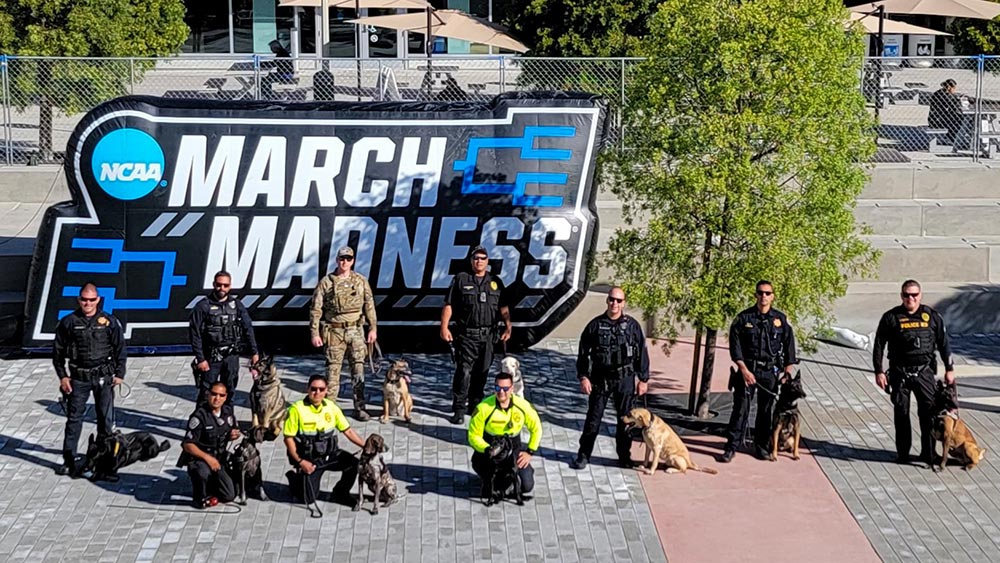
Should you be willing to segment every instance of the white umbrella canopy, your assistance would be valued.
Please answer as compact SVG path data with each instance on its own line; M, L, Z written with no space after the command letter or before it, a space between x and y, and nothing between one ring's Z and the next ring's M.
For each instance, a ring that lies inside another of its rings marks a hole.
M992 19L1000 15L1000 4L983 0L884 0L886 1L860 5L849 8L855 12L872 12L882 6L885 13L894 14L929 15L978 19Z
M320 7L324 4L329 7L344 8L354 9L355 7L373 9L423 9L432 8L431 4L425 0L325 0L279 0L279 6L284 7Z
M352 23L370 25L384 28L424 33L432 36L459 39L497 47L523 53L529 50L527 46L508 35L502 27L496 24L457 10L436 10L428 15L424 13L415 13L366 17L348 21Z
M883 34L915 34L928 35L947 36L951 34L945 32L887 19L883 19ZM847 23L848 27L860 23L868 34L877 34L879 31L879 16L853 12L850 15L850 19Z

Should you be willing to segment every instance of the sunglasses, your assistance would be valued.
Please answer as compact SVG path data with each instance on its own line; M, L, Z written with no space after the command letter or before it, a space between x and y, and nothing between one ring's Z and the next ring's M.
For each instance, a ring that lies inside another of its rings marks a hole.
M84 302L91 303L89 302L94 302L98 301L99 297L91 297L93 298L85 297L78 297L79 301Z
M622 303L626 300L624 298L620 298L608 297L607 300L610 303Z
M231 287L231 284L216 283L215 282L214 287L219 288L226 288Z
M905 292L900 295L904 298L910 298L914 299L920 296L920 293L905 293Z
M768 296L773 295L773 291L758 291L755 293L759 296Z
M209 396L210 395L212 397L223 397L223 398L227 396L227 393L210 392Z
M309 391L312 392L323 392L327 390L327 388L325 387L309 387Z
M494 387L496 392L509 392L512 388L512 386L507 386L495 385Z
M349 262L354 260L354 257L348 256L339 256L338 259L338 261L345 261Z
M475 261L484 261L488 260L488 257L486 256L476 255L478 256L473 256L472 260Z

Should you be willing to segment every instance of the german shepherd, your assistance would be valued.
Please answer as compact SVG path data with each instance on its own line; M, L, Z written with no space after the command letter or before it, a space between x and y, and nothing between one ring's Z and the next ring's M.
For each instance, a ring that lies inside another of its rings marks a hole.
M797 401L806 397L800 374L789 378L779 386L772 422L772 449L769 457L770 461L777 461L779 451L790 451L793 460L799 460L800 428L801 424L800 415L797 405Z
M111 482L118 482L118 470L139 461L147 461L153 459L160 453L169 449L170 443L165 440L159 443L149 432L134 432L123 435L120 431L116 431L102 439L96 439L92 433L89 437L87 453L80 473L92 473L91 481L104 480Z
M263 355L251 367L254 381L250 395L250 402L252 417L251 434L255 443L260 443L273 440L282 434L282 427L287 414L287 405L282 384L278 375L273 356Z
M262 501L268 501L269 499L263 489L263 483L260 453L251 438L243 435L243 439L230 443L234 444L231 450L227 448L226 468L233 480L236 491L237 504L246 505L247 494Z
M940 465L932 465L932 469L936 472L941 471L946 467L949 455L963 464L965 470L971 470L985 457L986 448L980 448L964 421L959 417L957 395L957 388L955 384L946 385L943 381L938 381L935 396L935 408L939 413L933 423L932 434L935 439L942 442L942 453Z

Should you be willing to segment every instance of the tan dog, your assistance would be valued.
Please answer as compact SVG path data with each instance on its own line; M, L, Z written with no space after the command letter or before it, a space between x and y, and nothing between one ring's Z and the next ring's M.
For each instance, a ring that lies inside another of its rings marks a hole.
M940 465L931 467L935 472L945 470L949 456L963 464L965 470L971 470L985 457L986 448L980 448L964 421L959 417L956 384L945 385L942 381L938 381L935 396L935 405L940 413L933 422L932 434L935 439L942 442L942 455Z
M634 408L622 419L626 426L641 428L646 448L645 463L650 467L642 467L646 473L652 475L657 468L659 461L663 460L667 465L666 471L671 474L676 472L685 473L688 469L717 475L717 470L709 468L702 468L693 462L686 447L679 437L668 424L645 408Z
M383 414L379 421L383 423L388 422L390 415L402 416L406 422L410 422L413 403L408 386L412 373L407 361L403 358L393 362L386 374L383 390Z

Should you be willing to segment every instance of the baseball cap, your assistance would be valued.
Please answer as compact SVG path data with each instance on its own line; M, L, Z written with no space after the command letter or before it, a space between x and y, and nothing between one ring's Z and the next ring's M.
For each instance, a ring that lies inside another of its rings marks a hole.
M469 255L470 258L478 254L482 254L488 256L490 255L487 251L484 246L480 245L475 247Z
M337 257L344 256L354 257L354 253L353 249L348 246L344 246L339 249L337 253Z

